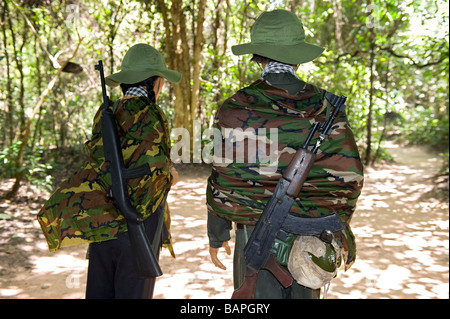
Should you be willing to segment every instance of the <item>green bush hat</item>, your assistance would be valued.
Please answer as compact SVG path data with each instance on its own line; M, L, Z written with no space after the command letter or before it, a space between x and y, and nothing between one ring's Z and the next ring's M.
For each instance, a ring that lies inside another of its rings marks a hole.
M234 55L255 54L288 64L300 64L312 61L320 55L324 50L324 48L311 44L305 42L305 34L302 22L294 13L284 10L279 9L262 13L256 20L251 29L251 42L243 44L232 46L232 51Z
M118 86L122 83L127 84L131 84L138 83L152 76L159 76L163 77L169 81L175 83L179 82L181 78L181 74L177 71L168 69L163 56L154 48L147 44L139 43L132 46L125 55L122 61L120 72L112 74L106 77L106 84L112 87Z

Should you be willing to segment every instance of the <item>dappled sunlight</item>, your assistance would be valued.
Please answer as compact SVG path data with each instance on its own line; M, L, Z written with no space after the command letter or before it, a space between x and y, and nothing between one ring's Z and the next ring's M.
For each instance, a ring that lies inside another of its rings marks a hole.
M366 171L366 182L351 225L357 241L358 255L355 264L345 273L341 266L340 273L332 283L328 298L449 298L449 292L449 209L448 204L426 196L433 186L429 181L440 164L434 156L416 148L406 149L399 148L391 150L398 162L382 168L371 168ZM411 167L412 159L417 159L419 164Z
M78 257L65 253L62 253L54 256L42 257L34 256L30 256L30 261L33 265L32 273L41 274L46 274L50 276L55 274L59 274L65 272L69 272L84 271L87 266L88 262L87 258L81 259Z
M164 275L158 278L155 287L154 298L192 299L229 298L233 292L232 271L232 256L227 256L225 252L221 252L221 260L228 270L224 271L212 265L209 254L209 245L206 227L207 222L206 217L207 213L206 206L206 182L208 171L196 176L195 171L186 174L182 180L172 187L168 200L171 213L171 231L173 238L173 243L176 259L172 258L167 250L163 249L160 260L160 264ZM233 239L230 244L233 248Z
M85 257L86 245L83 250L83 246L65 249L58 252L52 253L47 252L39 254L34 253L29 256L29 265L27 271L19 271L13 278L9 278L9 284L7 288L2 285L0 289L0 298L18 298L22 299L31 298L40 298L77 299L84 298L85 291L88 260ZM80 256L83 251L84 255Z
M11 215L11 219L0 220L0 298L43 298L71 298L84 298L87 267L88 262L86 256L87 245L69 247L53 253L49 253L47 244L36 219L36 215L41 206L43 201L48 195L40 193L33 189L28 189L24 187L21 191L21 201L14 202L6 200L0 203L0 213Z
M328 299L411 298L449 298L449 211L448 202L443 202L427 195L433 186L431 178L440 164L432 155L417 148L407 149L399 147L391 150L397 163L367 169L365 185L352 220L351 226L356 238L358 254L354 265L345 272L340 268L338 275L332 282L327 295ZM233 257L226 255L224 250L220 250L219 257L228 270L215 268L210 259L207 233L206 184L210 169L193 166L180 172L180 182L171 189L168 199L171 215L171 230L176 258L172 258L167 248L161 251L160 262L163 275L156 280L154 299L197 299L230 298L233 291ZM87 245L69 247L54 253L49 253L45 240L35 219L39 204L29 205L34 201L30 200L21 204L4 201L0 207L0 213L10 214L12 219L0 220L0 226L4 228L0 234L0 298L84 298L88 262L85 258ZM234 231L229 245L234 249Z

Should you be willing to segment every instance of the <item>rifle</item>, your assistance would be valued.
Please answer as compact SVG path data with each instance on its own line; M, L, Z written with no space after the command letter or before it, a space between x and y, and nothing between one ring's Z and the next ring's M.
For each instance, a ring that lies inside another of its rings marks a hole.
M342 222L336 214L315 218L299 217L288 213L303 185L315 160L318 149L332 131L332 124L339 112L345 109L345 96L339 97L331 93L327 92L325 96L334 109L332 113L324 123L317 122L313 124L303 145L296 153L276 187L274 192L255 227L244 249L244 253L247 266L244 280L241 286L233 292L232 299L253 299L259 270L265 268L273 274L286 289L292 284L292 277L286 268L282 267L277 261L272 249L275 238L285 241L289 233L299 235L321 236L324 241L331 242L333 233L343 228ZM321 134L312 149L308 150L311 140L317 131Z
M94 66L100 73L103 97L103 108L101 118L101 130L103 138L103 142L105 161L110 163L109 168L111 174L112 184L110 194L120 211L125 217L132 249L135 268L138 278L145 278L161 276L162 272L151 248L150 242L146 235L141 214L131 205L126 183L130 179L141 177L150 173L149 165L144 165L131 169L125 167L114 114L110 106L109 99L107 95L102 61L101 60Z

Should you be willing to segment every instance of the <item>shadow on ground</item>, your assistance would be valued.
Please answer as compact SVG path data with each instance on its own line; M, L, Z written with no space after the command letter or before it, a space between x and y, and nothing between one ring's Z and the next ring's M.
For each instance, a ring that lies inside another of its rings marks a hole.
M397 163L366 169L366 183L351 224L357 239L358 255L356 263L346 272L341 271L333 281L327 295L329 299L412 298L449 299L449 214L448 199L444 200L431 196L434 186L433 178L442 163L432 154L419 147L403 148L390 145L389 149ZM84 298L87 263L85 256L87 246L73 246L55 253L49 253L44 238L36 221L36 215L47 196L31 188L23 188L16 201L0 200L0 298ZM227 256L223 251L220 257L228 270L224 271L213 266L209 258L206 225L205 186L210 170L206 166L194 164L179 167L181 179L172 189L168 199L172 217L172 232L176 259L172 258L167 249L163 249L160 261L164 274L156 281L155 298L189 298L193 299L230 298L232 291L232 256ZM1 185L2 191L8 189L12 181L4 181Z

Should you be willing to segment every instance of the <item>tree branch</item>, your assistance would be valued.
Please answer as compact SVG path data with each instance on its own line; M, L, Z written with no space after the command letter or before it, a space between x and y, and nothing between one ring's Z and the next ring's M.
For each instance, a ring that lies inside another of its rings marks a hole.
M16 10L18 10L18 8L22 6L24 2L24 0L23 0L18 4L20 5L18 5L13 2L13 3L15 6L14 10L6 17L4 21L0 22L0 27L1 27L6 23L9 21L9 20L13 15Z
M423 68L430 66L439 64L449 57L441 53L441 56L439 60L431 61L424 64L421 64L417 62L413 58L408 55L400 54L396 53L391 47L387 47L383 48L384 47L377 46L379 49L387 52L393 56L400 58L409 59L407 60L411 61L414 66L420 69Z
M22 16L33 33L39 41L39 44L42 50L46 52L50 59L54 68L59 68L60 64L58 63L57 58L62 52L62 51L57 52L54 56L48 51L46 47L42 42L37 32L32 23L22 10L19 10L19 12ZM17 7L18 6L14 1L10 1Z
M48 94L49 94L60 77L63 70L69 62L69 61L75 57L82 42L83 38L77 33L78 37L78 42L76 47L71 57L66 60L59 68L56 74L53 78L48 84L47 87L41 95L38 102L35 106L31 114L28 119L25 129L21 136L22 142L18 154L16 162L16 168L19 169L23 164L23 159L24 155L31 133L31 129L33 120L40 108L44 102ZM23 170L17 172L15 178L15 182L11 190L6 194L6 198L11 198L15 196L20 186L20 183L23 176Z

